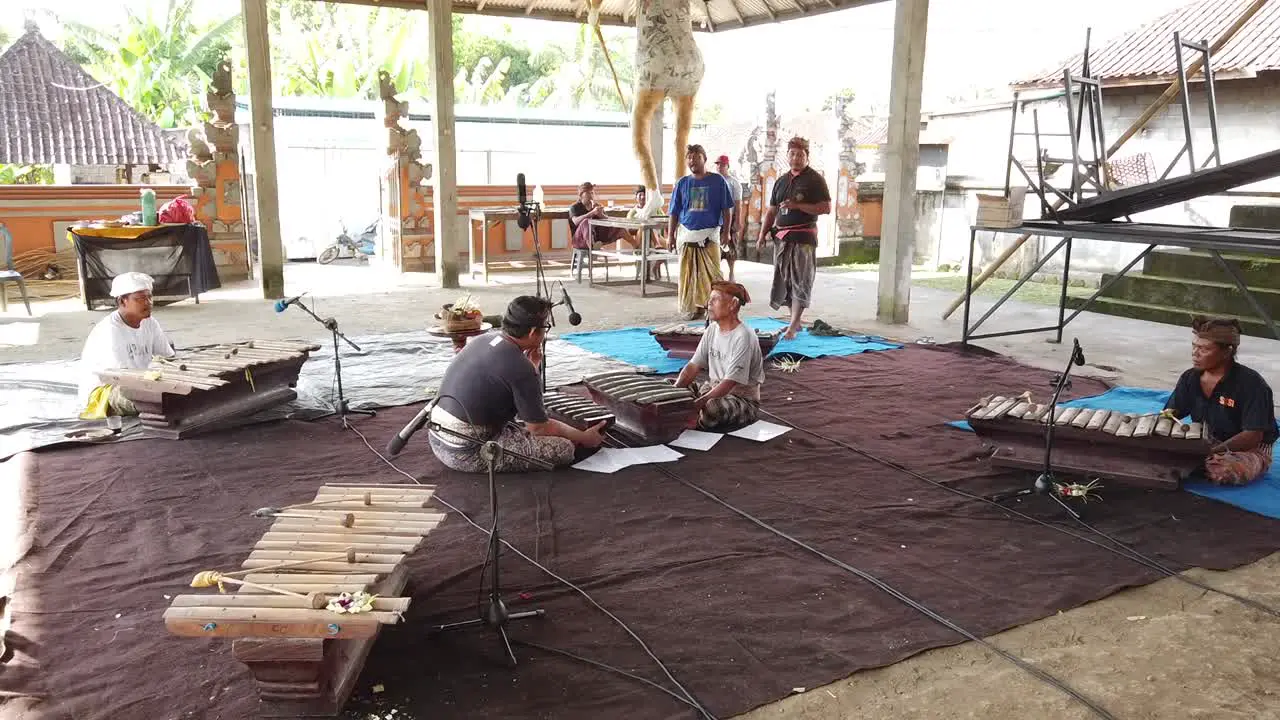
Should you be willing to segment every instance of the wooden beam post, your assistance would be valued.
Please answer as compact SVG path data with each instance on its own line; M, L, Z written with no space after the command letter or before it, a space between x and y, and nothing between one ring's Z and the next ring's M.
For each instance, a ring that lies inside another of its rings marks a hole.
M891 78L890 116L886 153L886 173L880 246L877 315L881 323L906 324L909 318L911 275L915 236L917 175L919 162L919 136L926 38L928 22L928 0L896 0Z
M429 110L435 135L436 161L432 175L434 186L434 241L436 274L442 288L459 288L459 259L458 202L454 94L453 83L454 61L451 28L452 5L450 0L427 0L429 19L429 56L433 58L432 76L433 86Z
M250 129L254 163L255 214L258 240L258 271L263 297L267 299L284 298L283 260L284 256L280 222L272 106L272 88L266 0L241 0L249 81Z

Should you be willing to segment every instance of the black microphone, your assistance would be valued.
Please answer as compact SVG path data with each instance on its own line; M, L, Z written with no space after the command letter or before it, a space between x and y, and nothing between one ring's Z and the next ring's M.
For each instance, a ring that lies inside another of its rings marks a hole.
M400 453L412 435L422 428L427 422L435 402L429 402L412 420L393 437L386 447L386 454L393 457Z
M561 303L567 306L570 311L568 318L570 325L576 326L580 324L582 319L580 314L575 310L567 290L562 285L562 299Z
M1078 366L1082 366L1086 364L1082 349L1077 339L1073 339L1074 345L1073 351L1074 355L1074 363Z
M278 300L274 305L274 308L277 313L281 313L291 305L297 303L304 295L300 295L287 299Z
M517 179L518 211L517 225L523 230L528 230L532 224L527 199L527 191L525 181L525 177L523 173L517 173Z

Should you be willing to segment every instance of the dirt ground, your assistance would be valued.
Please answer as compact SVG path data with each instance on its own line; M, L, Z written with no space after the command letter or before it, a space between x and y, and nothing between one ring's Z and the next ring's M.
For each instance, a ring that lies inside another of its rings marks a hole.
M991 642L1055 675L1123 720L1198 718L1280 719L1280 619L1171 578L996 635ZM982 718L992 720L1092 717L1088 708L972 642L927 652L886 668L863 672L825 687L798 689L797 695L740 716L748 720L831 718ZM1080 339L1089 365L1078 370L1120 384L1169 388L1189 362L1190 337L1188 329L1085 313L1068 326L1064 345L1048 342L1050 332L979 341L980 345L1038 367L1062 368L1073 337ZM364 267L289 265L286 276L288 294L309 292L317 314L334 316L350 337L423 329L439 307L462 293L433 287L433 276L389 276ZM251 284L241 283L208 294L199 306L189 301L157 309L156 316L180 346L232 340L301 337L325 339L325 330L297 308L276 313ZM899 340L946 342L960 339L962 309L945 321L938 317L955 294L924 288L913 288L911 325L887 326L875 322L875 274L823 271L815 289L815 306L805 319L821 318L834 325ZM28 319L19 302L0 318L0 362L75 358L91 325L105 314L87 312L75 301L37 303L36 317ZM647 298L580 285L558 272L584 321L571 329L563 307L556 310L557 333L675 321L675 298ZM1201 580L1280 608L1280 558L1278 554L1228 573L1190 572ZM486 313L499 314L511 296L533 292L531 275L496 275L488 288L465 282ZM984 325L983 331L1053 324L1057 308L1009 304ZM1246 337L1241 350L1242 360L1276 382L1280 375L1280 342ZM769 267L739 262L738 273L754 297L745 314L783 316L768 308ZM974 304L979 315L991 301L983 298Z

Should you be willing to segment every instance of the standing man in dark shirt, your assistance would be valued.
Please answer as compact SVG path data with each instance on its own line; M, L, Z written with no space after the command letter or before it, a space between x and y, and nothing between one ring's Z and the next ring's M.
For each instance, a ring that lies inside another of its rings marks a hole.
M481 443L491 439L504 448L551 463L558 467L572 463L576 446L599 447L604 423L582 431L548 417L544 407L540 371L542 345L550 325L551 302L541 298L521 295L508 304L500 332L473 338L452 360L442 380L431 420L452 431L478 440L471 443L455 436L431 430L428 437L433 452L447 467L464 472L487 472L487 464L480 456ZM495 472L522 472L534 469L526 460L504 453L495 468ZM518 418L524 427L512 422Z
M1278 436L1272 390L1259 373L1239 363L1236 358L1241 335L1239 321L1232 319L1209 319L1198 317L1193 322L1193 367L1183 373L1165 407L1166 413L1178 420L1190 415L1192 422L1202 422L1215 443L1205 465L1207 479L1216 484L1243 485L1255 481L1268 471L1272 463L1272 447Z
M771 308L791 307L791 320L783 338L793 339L802 327L801 319L804 309L810 306L812 289L816 275L817 217L831 212L831 198L825 179L808 164L809 142L802 137L793 137L788 143L788 158L791 172L775 180L767 213L762 223L756 249L763 250L770 230L775 230L775 257L770 302Z

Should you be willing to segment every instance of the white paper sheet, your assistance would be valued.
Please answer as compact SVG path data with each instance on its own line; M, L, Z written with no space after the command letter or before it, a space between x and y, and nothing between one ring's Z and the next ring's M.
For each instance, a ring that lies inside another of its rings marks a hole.
M664 445L656 445L646 447L628 448L623 451L627 453L632 464L645 464L677 461L683 454Z
M603 448L584 460L571 466L576 469L607 474L616 472L632 464L626 454L626 449Z
M713 433L689 429L683 432L682 435L669 443L670 446L701 451L708 451L724 436L719 433Z
M734 436L759 442L765 442L788 432L792 428L764 421L758 421L753 424L739 430L734 431L729 434Z

